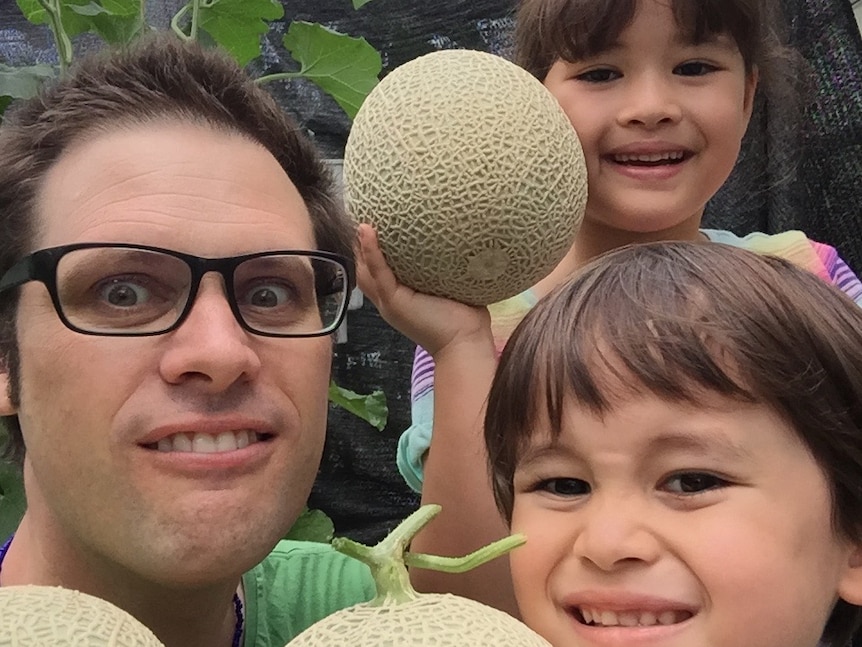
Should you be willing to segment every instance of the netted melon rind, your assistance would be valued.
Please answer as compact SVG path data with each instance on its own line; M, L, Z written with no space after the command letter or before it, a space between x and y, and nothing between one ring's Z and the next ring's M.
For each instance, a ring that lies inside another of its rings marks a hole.
M352 606L325 617L294 638L286 647L331 647L338 645L353 647L551 647L549 643L522 623L506 613L469 599L447 594L422 594L417 600L405 603L374 607L366 603Z
M393 70L367 97L354 120L344 154L344 193L348 211L356 221L372 223L378 231L382 253L400 281L416 290L484 306L520 293L548 274L568 251L583 217L587 194L586 167L577 135L554 97L537 79L511 62L491 54L470 50L445 50L421 56Z
M106 601L77 591L56 587L27 585L0 587L0 647L165 647L151 631L131 615Z

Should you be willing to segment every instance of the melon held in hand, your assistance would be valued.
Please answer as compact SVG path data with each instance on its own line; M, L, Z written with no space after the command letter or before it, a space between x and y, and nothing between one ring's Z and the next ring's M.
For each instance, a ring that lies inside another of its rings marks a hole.
M552 94L528 72L501 57L473 50L445 50L421 56L393 70L372 91L359 109L347 141L344 160L344 188L347 210L355 220L375 226L383 254L399 281L418 291L450 298L473 305L485 305L516 295L548 275L570 248L584 215L587 193L586 167L579 140L566 115Z
M367 547L347 539L337 538L332 542L336 549L369 564L377 586L377 595L373 600L344 609L324 618L305 630L290 642L286 647L432 647L551 647L549 643L522 623L508 614L475 601L449 594L419 594L410 585L406 565L455 572L462 572L501 555L524 542L523 535L512 535L463 558L448 558L404 552L411 539L441 508L436 505L425 505L411 515L386 538L374 547Z
M0 647L165 647L151 631L127 612L102 599L76 591L59 587L28 585L0 587Z

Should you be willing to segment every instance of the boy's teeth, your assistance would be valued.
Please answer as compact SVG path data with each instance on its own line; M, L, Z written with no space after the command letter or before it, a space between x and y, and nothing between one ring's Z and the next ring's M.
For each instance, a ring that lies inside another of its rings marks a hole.
M234 432L223 432L215 435L196 433L180 433L161 439L157 444L158 451L165 452L185 452L206 454L233 451L244 448L257 440L256 432L242 430Z
M580 612L585 624L608 627L621 626L625 627L669 625L684 621L688 616L688 612L670 611L662 612L658 614L648 611L639 612L635 611L618 612L605 610L581 608Z

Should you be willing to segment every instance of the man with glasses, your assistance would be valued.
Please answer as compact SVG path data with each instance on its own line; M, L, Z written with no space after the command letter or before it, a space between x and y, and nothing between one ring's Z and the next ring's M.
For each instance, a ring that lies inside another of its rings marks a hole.
M7 456L22 463L28 507L18 530L0 549L0 586L27 584L62 586L101 597L134 614L169 647L281 646L321 616L374 595L368 568L323 546L279 541L301 512L316 474L324 441L333 332L342 322L353 281L352 230L331 190L329 177L310 144L267 95L224 56L162 36L151 38L129 51L105 53L84 61L38 98L19 105L0 130L0 410L10 435Z

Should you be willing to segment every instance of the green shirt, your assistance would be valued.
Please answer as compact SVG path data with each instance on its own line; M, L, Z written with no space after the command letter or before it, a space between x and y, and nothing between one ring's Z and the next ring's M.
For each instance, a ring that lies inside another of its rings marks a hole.
M243 582L245 597L245 647L282 647L304 629L333 612L374 598L375 586L368 567L362 563L339 553L326 544L306 542L281 541L263 562L244 575Z

